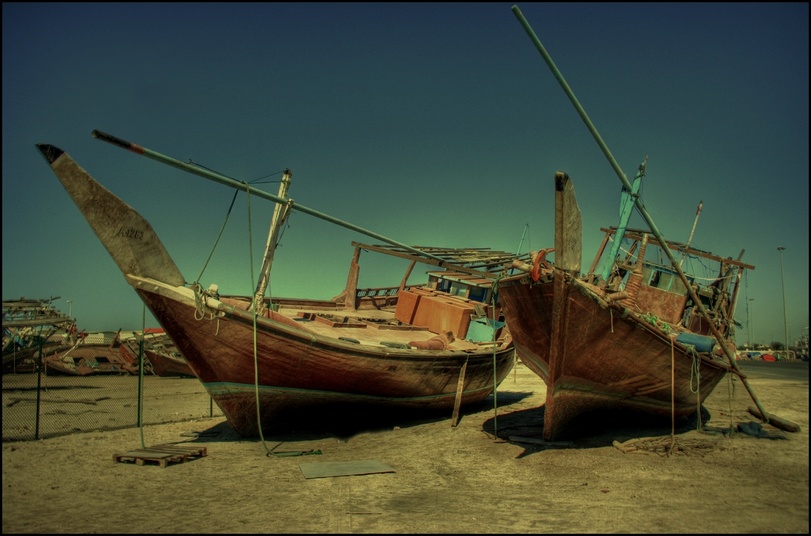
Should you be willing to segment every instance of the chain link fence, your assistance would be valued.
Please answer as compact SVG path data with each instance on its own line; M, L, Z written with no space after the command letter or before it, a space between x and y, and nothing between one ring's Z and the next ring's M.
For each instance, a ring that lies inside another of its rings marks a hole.
M26 373L4 373L2 377L2 442L35 440L81 432L120 429L149 424L158 424L221 416L222 412L196 378L125 375L47 376L41 369Z

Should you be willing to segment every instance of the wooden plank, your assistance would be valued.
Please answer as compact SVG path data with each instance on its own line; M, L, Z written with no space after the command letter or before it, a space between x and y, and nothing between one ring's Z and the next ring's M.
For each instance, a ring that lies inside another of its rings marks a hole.
M457 389L453 413L451 426L453 427L457 426L459 417L459 412L461 404L461 401L464 389L464 383L466 370L468 362L467 359L461 368L460 373L458 380Z

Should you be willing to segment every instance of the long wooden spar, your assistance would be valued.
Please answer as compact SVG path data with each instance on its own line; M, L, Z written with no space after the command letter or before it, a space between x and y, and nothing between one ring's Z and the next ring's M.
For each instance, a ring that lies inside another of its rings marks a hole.
M279 204L289 206L289 210L295 210L304 213L396 246L401 247L419 256L428 257L439 262L438 266L445 266L445 260L443 259L379 234L294 202L292 199L278 196L250 186L246 183L235 180L215 172L199 168L98 130L93 130L91 134L93 138L99 139L113 145L207 179Z
M761 404L748 382L746 376L738 366L735 359L730 350L725 344L722 336L711 320L708 313L680 266L641 200L638 194L631 196L637 209L647 223L651 231L659 241L663 250L688 291L699 312L707 321L712 332L725 354L732 368L741 379L750 396L763 416L763 421L768 424L769 420ZM511 9L554 75L611 165L627 192L634 191L631 184L610 151L549 54L517 6L513 5Z

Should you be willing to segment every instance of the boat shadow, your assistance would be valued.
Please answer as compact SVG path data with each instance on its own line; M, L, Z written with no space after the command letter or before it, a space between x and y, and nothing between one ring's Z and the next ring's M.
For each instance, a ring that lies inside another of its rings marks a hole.
M188 432L181 434L195 442L254 441L264 439L271 442L287 442L335 439L346 442L356 435L364 433L377 433L414 427L444 421L450 422L453 417L453 411L448 409L435 410L415 409L393 409L375 405L349 406L336 405L326 408L314 408L291 412L285 420L276 422L272 429L264 428L262 437L246 437L237 433L228 421L222 421L205 430ZM485 414L493 409L493 399L491 395L484 400L464 407L459 413L458 422ZM498 394L499 411L519 402L533 393Z
M559 438L554 441L543 441L544 405L534 408L517 410L501 414L484 422L482 427L485 432L509 443L521 446L525 450L515 458L522 458L545 450L578 449L588 449L612 446L615 441L622 443L632 439L643 438L668 437L674 432L676 436L699 429L698 416L677 417L674 424L668 419L630 411L596 411L581 416L573 420L564 437ZM701 410L701 423L707 424L711 417L710 412L702 405Z

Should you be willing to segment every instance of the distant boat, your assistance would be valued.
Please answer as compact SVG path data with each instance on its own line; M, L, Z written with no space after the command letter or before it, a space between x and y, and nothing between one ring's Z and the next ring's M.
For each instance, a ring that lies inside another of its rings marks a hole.
M345 291L330 300L266 298L260 281L255 296L220 295L217 285L188 284L148 222L129 206L99 184L66 153L57 147L41 144L38 148L134 289L177 346L191 368L236 431L244 436L256 436L260 428L269 429L296 409L351 404L373 409L450 410L455 421L461 408L485 400L505 378L514 364L514 349L508 329L499 320L499 308L492 303L492 281L481 272L511 264L516 256L487 250L443 250L408 246L377 249L412 261L401 282L387 288L358 288L360 251L376 246L356 244ZM281 223L290 207L316 215L321 213L293 204L282 188L278 197L262 193L267 198L281 201L274 216L261 274L266 278ZM442 266L431 285L409 286L405 283L416 261ZM142 154L158 154L95 130L93 135ZM186 164L172 159L171 164L183 168ZM288 172L281 185L290 184ZM229 181L218 175L217 182Z
M808 329L806 326L802 335L795 343L796 358L804 361L808 361L809 357L809 342Z
M143 351L147 373L165 377L195 377L194 373L183 356L169 336L161 329L146 332L143 336ZM124 341L121 347L122 351L127 353L132 361L137 363L137 357L140 351L140 345L142 337L138 335Z
M74 323L73 319L57 310L52 303L59 296L46 299L28 299L24 298L3 300L3 373L30 372L35 370L40 354L44 355L69 348L72 343L67 342Z
M44 370L47 375L62 375L79 376L102 375L128 375L136 373L137 369L133 363L120 353L120 340L119 333L113 332L98 332L80 335L75 344L66 350L52 353L43 358Z

